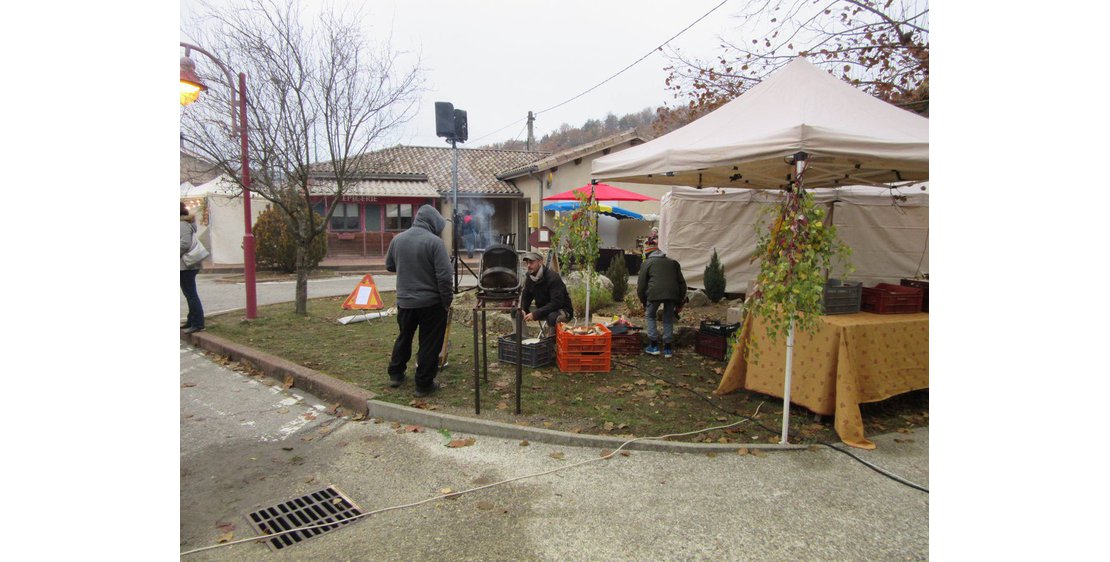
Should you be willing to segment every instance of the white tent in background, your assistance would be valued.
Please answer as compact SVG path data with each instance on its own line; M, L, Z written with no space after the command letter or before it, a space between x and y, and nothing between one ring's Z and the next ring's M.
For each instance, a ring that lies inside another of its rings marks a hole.
M790 186L804 169L801 186L805 189L928 180L928 119L883 102L834 77L799 57L759 84L718 109L681 128L646 143L593 160L591 171L594 180L701 187L731 187L761 189L784 189ZM787 343L781 444L787 447L794 324L792 318Z
M242 193L236 182L222 175L216 178L197 187L186 181L181 184L181 200L198 214L198 234L202 243L210 250L212 264L243 264L242 240L245 232ZM259 216L268 206L268 202L258 194L251 193L252 226Z
M661 246L667 255L681 262L684 277L691 286L703 286L704 271L714 250L725 267L726 290L731 293L746 293L759 272L759 261L753 261L758 235L765 231L772 216L765 212L784 199L785 193L778 191L725 188L700 189L677 187L661 198L660 231ZM891 189L874 186L811 189L815 201L829 212L841 241L854 250L850 261L856 270L847 278L871 286L880 283L898 284L900 279L928 272L929 195L927 182L915 185ZM845 276L843 270L833 270L830 276L839 278Z

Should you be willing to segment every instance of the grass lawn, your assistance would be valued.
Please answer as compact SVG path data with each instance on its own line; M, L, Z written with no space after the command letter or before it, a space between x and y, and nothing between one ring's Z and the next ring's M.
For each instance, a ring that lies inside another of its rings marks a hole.
M587 434L650 436L684 432L735 422L754 415L754 420L729 429L703 432L679 440L706 442L779 442L782 399L741 390L722 397L713 395L725 363L696 354L692 347L678 347L673 359L645 355L614 355L610 373L563 373L553 364L540 368L524 367L520 416L515 414L515 365L498 363L497 332L487 334L488 381L481 384L481 418ZM336 319L358 313L340 308L345 296L309 300L308 316L294 315L292 302L259 307L259 318L248 322L238 313L208 317L205 327L210 333L265 351L377 393L379 400L465 416L474 416L473 327L459 322L453 323L449 364L436 378L444 387L427 399L417 399L412 395L415 354L409 364L406 384L398 389L388 388L387 368L398 328L394 317L342 325ZM868 436L928 425L928 389L861 406ZM791 407L791 443L839 442L829 415L819 419L800 406ZM395 304L394 292L381 293L386 308Z

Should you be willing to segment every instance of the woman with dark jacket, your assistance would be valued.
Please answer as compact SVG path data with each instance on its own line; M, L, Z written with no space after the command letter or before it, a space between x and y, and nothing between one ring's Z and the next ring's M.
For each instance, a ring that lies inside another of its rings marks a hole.
M184 203L180 204L180 286L188 305L187 321L182 327L187 335L204 329L205 318L202 305L196 288L196 277L202 266L200 262L190 266L185 263L184 256L193 246L197 230L195 215L189 212Z

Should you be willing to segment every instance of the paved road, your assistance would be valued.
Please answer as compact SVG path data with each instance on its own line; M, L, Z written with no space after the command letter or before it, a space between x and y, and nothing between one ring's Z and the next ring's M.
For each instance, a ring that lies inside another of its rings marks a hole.
M189 554L184 560L862 560L927 560L929 495L890 480L839 453L823 448L815 450L768 452L763 456L724 454L716 456L637 452L493 487L457 497L373 515L337 531L270 554L267 547L252 541ZM446 436L434 431L415 432L384 422L336 418L316 399L216 364L192 348L181 345L181 552L255 536L244 515L333 485L367 512L439 497L446 488L455 492L597 459L601 451L461 434ZM877 437L878 450L858 454L918 484L928 486L928 429ZM475 438L472 446L448 448L449 439Z

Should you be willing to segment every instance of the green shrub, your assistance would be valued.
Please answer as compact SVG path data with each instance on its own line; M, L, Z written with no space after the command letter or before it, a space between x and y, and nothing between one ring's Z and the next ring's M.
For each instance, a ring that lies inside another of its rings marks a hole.
M614 303L612 292L594 281L590 292L591 315L595 315L599 311L605 307ZM567 288L571 299L576 320L584 320L586 297L586 286L583 282Z
M255 256L258 265L289 273L296 272L296 240L283 212L272 205L260 214L253 228L256 247ZM326 255L327 248L326 235L320 233L313 241L308 254L309 269L315 268ZM318 221L322 222L324 217L317 213Z
M628 273L623 253L613 257L604 275L613 283L612 297L614 302L623 301L627 292L628 286Z
M723 266L720 262L715 247L709 263L704 270L704 282L706 295L713 302L718 302L724 297L726 286L725 272Z

